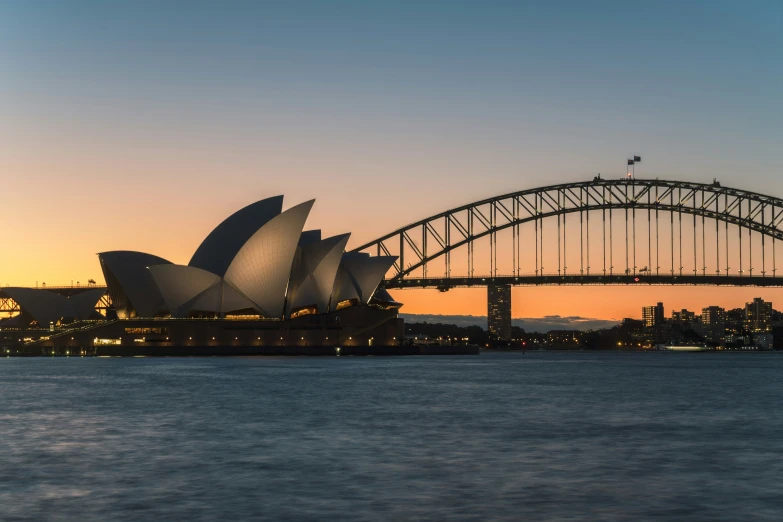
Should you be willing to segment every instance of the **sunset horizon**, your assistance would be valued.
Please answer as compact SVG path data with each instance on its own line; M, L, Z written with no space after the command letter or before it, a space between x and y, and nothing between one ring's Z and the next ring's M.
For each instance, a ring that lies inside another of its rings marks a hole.
M696 5L673 5L659 11L612 2L599 9L573 2L568 8L530 4L486 6L423 4L417 8L344 2L333 9L314 6L307 17L295 8L272 5L227 9L196 2L186 9L146 2L111 6L79 1L66 7L10 3L0 9L0 64L8 77L0 91L3 187L3 255L0 268L0 286L66 285L103 280L96 253L116 249L140 250L185 264L205 234L234 210L264 198L285 193L285 206L316 198L309 220L329 235L352 231L348 249L440 212L486 198L554 184L624 178L630 171L626 158L643 157L633 172L636 178L711 183L783 198L781 77L779 11L721 3L705 10ZM513 317L557 315L610 319L637 316L642 306L659 301L690 310L716 303L725 307L756 297L781 302L781 290L701 287L600 288L514 287ZM485 298L477 288L445 291L395 290L407 313L486 314ZM487 247L477 243L476 257L484 262ZM553 260L542 264L557 274ZM499 253L506 264L511 252ZM524 244L532 248L532 231Z
M618 0L339 0L323 1L0 0L0 520L117 521L498 521L585 522L782 521L783 344L783 0L736 0L631 2Z

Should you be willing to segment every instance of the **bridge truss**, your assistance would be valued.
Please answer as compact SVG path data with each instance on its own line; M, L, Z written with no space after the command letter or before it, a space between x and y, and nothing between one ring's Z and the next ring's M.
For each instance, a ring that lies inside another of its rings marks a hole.
M590 181L561 184L520 191L463 205L406 226L354 249L378 255L400 256L385 278L385 288L436 287L446 290L451 287L496 284L540 285L567 284L686 284L762 286L783 286L783 277L777 278L776 258L783 235L783 200L762 194L711 184L651 179L596 179ZM506 268L499 271L498 251L507 257Z

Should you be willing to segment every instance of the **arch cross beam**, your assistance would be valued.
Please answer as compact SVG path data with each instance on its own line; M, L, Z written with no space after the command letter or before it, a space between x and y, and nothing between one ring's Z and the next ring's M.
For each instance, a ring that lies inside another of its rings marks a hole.
M489 236L491 249L497 249L496 233L509 228L513 230L515 265L518 261L520 246L519 226L532 221L537 223L546 218L558 216L558 227L566 215L577 213L589 216L590 212L621 210L627 211L645 210L659 212L691 216L699 217L738 226L742 230L757 232L763 238L783 241L783 199L723 186L716 182L709 184L663 180L631 179L606 180L597 177L591 181L553 185L506 194L461 206L413 223L360 246L355 251L374 251L378 255L392 255L395 250L399 253L399 259L387 276L387 280L401 280L421 268L426 279L427 262L445 255L446 277L450 276L450 252L467 244L469 264L468 271L472 275L472 247L476 240Z

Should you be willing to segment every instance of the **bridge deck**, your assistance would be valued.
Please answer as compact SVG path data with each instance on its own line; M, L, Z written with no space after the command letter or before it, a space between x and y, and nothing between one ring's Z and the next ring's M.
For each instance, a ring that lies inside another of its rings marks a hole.
M729 286L783 287L783 277L700 275L588 275L554 275L486 276L438 278L417 278L393 279L384 281L383 286L388 289L423 288L437 288L445 291L450 288L494 285L539 286L569 285L573 286L588 285L623 285L627 286L654 285Z
M86 286L44 286L36 287L36 289L43 290L47 290L68 297L82 292L101 288L106 290L106 287L102 285L92 285ZM3 287L0 287L0 298L10 298L4 291Z

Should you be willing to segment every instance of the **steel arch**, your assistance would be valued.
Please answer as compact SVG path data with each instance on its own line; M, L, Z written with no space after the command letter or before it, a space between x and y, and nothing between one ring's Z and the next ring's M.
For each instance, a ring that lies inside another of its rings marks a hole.
M395 273L386 281L400 281L423 266L426 279L426 264L434 259L446 255L447 276L449 271L448 255L453 250L465 245L470 249L474 241L490 235L491 242L497 232L526 223L551 217L583 212L633 209L685 214L733 224L775 240L783 240L783 199L762 194L723 186L716 181L709 184L666 180L625 178L613 180L597 177L590 181L568 183L529 189L485 199L448 210L408 225L358 247L353 251L362 251L375 248L377 255L389 255L392 242L400 251L400 260L394 265ZM413 261L406 269L404 256L406 246L415 254ZM443 233L438 232L438 220L444 220ZM428 251L428 243L435 242L435 251ZM421 247L413 239L415 234L421 239ZM481 207L489 206L488 215L481 211ZM466 219L458 218L459 213L466 213ZM452 241L452 232L456 232L456 241ZM514 239L518 241L519 234L515 232Z

